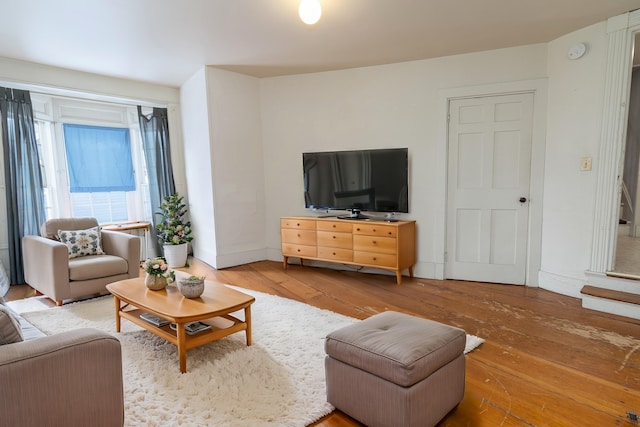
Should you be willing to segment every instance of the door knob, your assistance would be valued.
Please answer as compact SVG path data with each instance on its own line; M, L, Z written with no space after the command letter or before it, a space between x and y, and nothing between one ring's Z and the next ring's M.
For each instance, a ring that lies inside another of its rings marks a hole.
M527 198L525 197L520 197L519 202L521 203L525 203L527 202Z

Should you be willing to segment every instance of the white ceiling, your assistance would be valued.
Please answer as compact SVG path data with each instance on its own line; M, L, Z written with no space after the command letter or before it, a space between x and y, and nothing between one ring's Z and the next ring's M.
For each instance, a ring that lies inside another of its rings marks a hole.
M0 0L0 56L106 75L178 86L206 64L260 77L330 70L391 63L545 42L627 11L640 8L640 0L320 0L324 12L318 24L312 26L304 25L297 16L298 0Z

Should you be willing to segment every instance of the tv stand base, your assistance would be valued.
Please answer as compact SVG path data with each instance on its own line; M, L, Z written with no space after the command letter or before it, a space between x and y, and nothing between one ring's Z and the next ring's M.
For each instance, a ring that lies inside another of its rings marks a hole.
M359 214L355 216L350 215L338 216L337 217L338 219L347 220L366 220L371 219L371 218L365 215Z

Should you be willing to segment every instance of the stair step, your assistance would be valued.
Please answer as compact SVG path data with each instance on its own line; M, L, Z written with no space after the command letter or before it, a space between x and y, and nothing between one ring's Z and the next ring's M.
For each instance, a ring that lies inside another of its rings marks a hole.
M583 294L595 297L638 305L640 305L640 294L636 294L632 293L613 290L596 287L594 286L586 285L582 288L581 293Z

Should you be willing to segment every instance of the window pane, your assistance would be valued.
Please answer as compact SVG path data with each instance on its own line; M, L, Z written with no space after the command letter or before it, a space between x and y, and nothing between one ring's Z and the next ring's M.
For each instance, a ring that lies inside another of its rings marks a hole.
M71 193L72 208L73 216L76 217L90 217L94 216L91 201L91 193Z
M128 220L127 199L126 192L113 192L105 193L101 192L95 193L88 193L71 193L72 212L74 217L95 217L101 223L120 222Z

